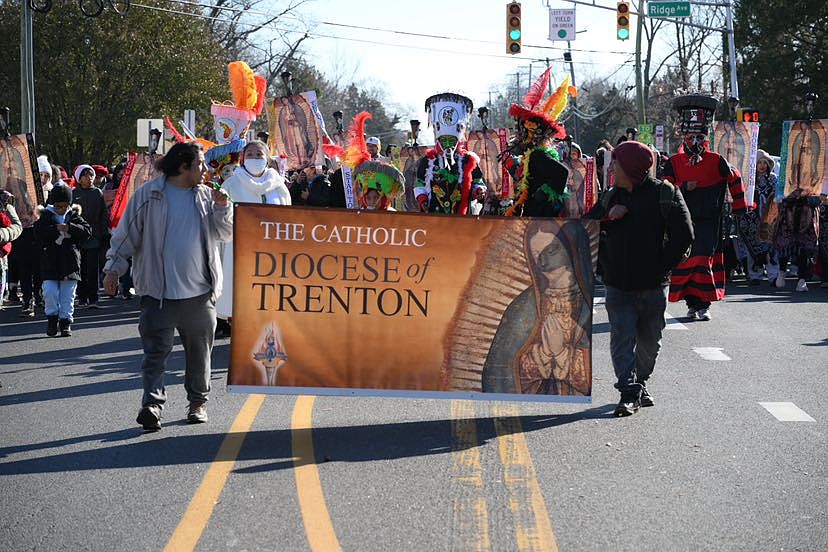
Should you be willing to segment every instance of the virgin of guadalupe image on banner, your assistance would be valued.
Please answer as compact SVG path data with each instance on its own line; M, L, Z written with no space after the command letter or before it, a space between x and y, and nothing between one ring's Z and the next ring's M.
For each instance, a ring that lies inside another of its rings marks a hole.
M501 152L500 139L497 131L493 129L470 131L468 136L467 149L477 154L480 160L479 166L483 174L483 178L487 186L489 196L500 198L503 187L501 165L498 160Z
M293 394L312 392L321 395L359 395L535 401L590 402L592 376L591 346L593 283L599 224L593 220L520 217L470 217L381 211L354 211L235 203L234 296L234 326L227 388L233 392Z
M0 189L7 191L15 197L15 206L23 228L29 227L35 222L37 205L43 205L45 201L42 188L39 181L34 141L31 134L22 134L0 139Z
M114 199L110 209L110 218L109 225L111 229L117 227L129 200L137 188L161 174L156 167L156 163L161 156L160 154L154 154L129 152L126 165Z
M419 206L414 194L414 188L416 185L418 162L424 157L430 146L412 145L405 145L400 150L400 166L398 167L405 177L404 210L408 212L415 212L419 211Z
M828 193L828 176L826 169L828 158L828 119L810 120L784 121L783 124L780 169L777 191L777 200L787 197L797 190L801 190L801 195L819 195Z
M266 106L270 137L271 156L277 151L287 157L287 170L296 170L312 166L323 165L324 156L322 147L324 132L314 108L316 104L316 93L312 90L295 95L266 99Z
M720 155L727 161L738 169L742 177L745 188L745 196L747 204L753 204L756 174L756 164L758 145L759 123L732 121L721 121L716 123L711 145L711 149Z
M569 194L566 200L567 214L571 217L579 217L588 212L595 203L597 196L595 188L597 180L594 158L570 158L560 162L569 169L569 175L567 181L567 187Z

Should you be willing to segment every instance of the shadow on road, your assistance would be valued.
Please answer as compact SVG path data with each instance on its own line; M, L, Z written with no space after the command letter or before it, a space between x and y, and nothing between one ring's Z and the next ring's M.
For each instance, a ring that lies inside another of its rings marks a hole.
M400 423L305 429L298 432L312 431L315 445L315 457L294 457L291 448L292 431L288 429L249 432L243 435L244 444L237 460L241 462L258 461L275 461L260 465L237 469L235 473L248 474L293 468L295 461L300 465L325 462L363 462L415 457L449 453L461 448L452 444L452 419ZM99 443L93 450L58 454L8 462L0 462L0 475L11 475L147 467L209 463L215 460L231 460L215 457L226 434L221 433L181 436L164 436L164 431L146 435L137 428L53 441L0 448L0 459L14 454L86 443ZM615 404L608 404L573 413L494 418L488 417L473 419L477 426L477 442L471 446L480 446L496 438L495 420L506 422L501 427L521 428L524 433L555 427L579 421L609 417ZM165 425L177 425L183 422L177 421Z

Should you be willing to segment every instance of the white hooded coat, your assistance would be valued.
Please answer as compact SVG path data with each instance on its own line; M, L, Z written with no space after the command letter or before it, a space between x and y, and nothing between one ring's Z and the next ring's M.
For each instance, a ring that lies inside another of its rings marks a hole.
M241 166L236 168L232 176L223 183L221 188L229 194L232 203L256 203L278 205L291 205L291 199L289 190L285 184L283 177L274 169L268 167L260 177L253 176ZM231 240L225 244L222 259L222 263L224 275L224 284L223 291L217 300L216 309L218 317L226 319L232 317L233 289L233 244Z

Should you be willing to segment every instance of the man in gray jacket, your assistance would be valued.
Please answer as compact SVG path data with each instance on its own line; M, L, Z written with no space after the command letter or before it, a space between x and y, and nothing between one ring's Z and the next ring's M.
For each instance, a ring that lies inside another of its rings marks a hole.
M227 196L202 184L207 169L203 153L196 143L178 143L159 161L158 166L163 175L143 185L134 192L112 237L105 267L104 287L108 294L115 295L119 278L128 268L127 258L132 257L134 286L141 299L139 330L143 342L144 356L142 367L144 393L137 421L147 432L160 429L161 412L166 399L163 378L167 360L173 346L174 331L178 330L185 353L185 388L188 400L187 421L191 423L207 422L205 405L210 389L211 355L216 324L215 302L222 289L222 273L217 244L232 239L232 211Z

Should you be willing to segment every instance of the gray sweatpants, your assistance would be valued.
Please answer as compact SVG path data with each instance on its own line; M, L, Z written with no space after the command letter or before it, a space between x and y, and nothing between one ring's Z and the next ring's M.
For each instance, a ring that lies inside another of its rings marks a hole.
M139 332L143 341L144 356L142 367L144 393L141 406L153 404L162 406L166 400L164 377L167 361L173 347L174 331L178 330L185 353L185 378L184 383L188 401L207 401L210 389L211 355L216 325L216 311L211 292L194 298L178 300L165 299L162 306L159 300L146 296L141 296L140 307Z

